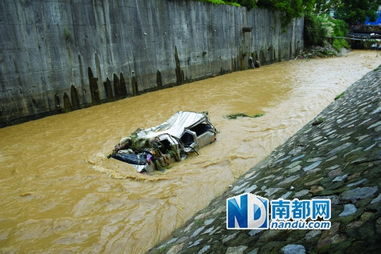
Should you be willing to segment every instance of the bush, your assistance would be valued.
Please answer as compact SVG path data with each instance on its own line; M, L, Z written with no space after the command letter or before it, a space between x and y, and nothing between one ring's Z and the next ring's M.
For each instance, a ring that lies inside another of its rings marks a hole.
M348 48L350 47L348 43L345 39L334 39L332 45L337 51L338 51L343 48Z
M209 0L206 2L210 2L214 4L225 4L225 1L221 0Z
M240 7L238 6L242 6L240 4L235 1L231 1L217 0L199 0L197 1L205 2L209 2L215 4L225 4Z
M324 42L325 34L325 32L320 21L316 15L307 15L308 16L305 16L304 26L305 24L304 31L304 38L306 45L313 46L311 45L319 46L323 46Z
M236 1L232 1L237 3L239 4L248 8L248 9L255 8L256 6L256 4L257 0L234 0Z
M332 45L338 52L342 47L349 48L349 45L345 39L341 38L334 38L337 37L345 37L348 31L347 25L344 21L337 19L332 18L327 15L322 15L310 14L305 17L305 24L304 37L306 45L311 46L323 46L328 43L326 39L332 39Z
M335 19L331 18L331 19L335 26L334 27L334 35L337 36L346 36L346 35L348 32L348 26L346 22L342 20L338 19Z

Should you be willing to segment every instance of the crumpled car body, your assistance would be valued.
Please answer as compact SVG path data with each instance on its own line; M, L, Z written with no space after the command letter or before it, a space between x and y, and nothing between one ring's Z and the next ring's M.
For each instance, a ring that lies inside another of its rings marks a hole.
M127 163L134 167L139 172L151 172L155 170L162 170L169 166L171 163L185 159L191 153L196 153L202 147L214 142L216 139L217 129L210 123L207 112L187 112L181 111L176 113L164 123L154 127L146 129L139 129L127 137L121 139L109 156L113 158Z

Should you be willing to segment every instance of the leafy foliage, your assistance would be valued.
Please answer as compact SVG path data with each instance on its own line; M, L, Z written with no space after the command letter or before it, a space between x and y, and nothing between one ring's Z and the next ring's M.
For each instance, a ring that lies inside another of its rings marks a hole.
M255 8L256 6L257 0L234 0L234 2L236 2L243 6L247 7L248 9Z
M334 28L333 35L335 37L345 37L348 32L348 25L344 21L339 19L335 19L331 18L332 23L334 24ZM348 48L350 47L348 43L345 39L341 38L334 38L332 44L333 47L338 51L342 48Z
M199 0L197 1L205 2L209 2L215 4L224 4L236 6L238 7L241 6L238 2L233 0L233 1L216 0L215 0Z
M284 22L288 22L293 18L313 13L320 15L325 14L329 14L330 11L334 11L336 18L341 19L350 24L363 23L366 17L375 18L376 16L376 11L379 5L381 5L381 0L307 0L200 0L198 1L209 2L216 4L228 4L238 6L244 6L249 9L259 7L281 11L283 16L282 17Z
M268 9L280 11L282 14L282 18L283 24L287 24L293 18L302 16L306 13L312 10L314 6L315 0L232 0L228 1L220 0L200 0L198 1L209 2L216 4L228 4L238 6L243 6L249 9L257 7L260 7Z
M340 5L342 0L328 0L330 1L324 0L315 0L314 13L317 14L321 15L322 14L330 14L328 13L332 10L336 10L339 6Z
M305 16L305 41L307 45L316 45L323 46L327 42L327 38L332 38L332 46L337 50L343 47L349 47L348 43L343 39L333 37L342 37L346 35L348 24L363 23L366 17L375 18L377 7L381 4L381 0L200 0L198 1L209 2L216 4L228 4L238 6L243 6L249 9L257 7L280 11L283 25L287 24L295 17ZM336 20L328 16L331 12L335 13Z
M328 1L324 0L315 0L316 2L315 8L315 12L322 14L328 14L332 9L335 13L336 17L343 20L349 24L357 24L365 22L366 17L370 17L373 20L376 16L376 12L379 5L381 5L381 0L332 0Z
M337 37L344 37L348 32L347 25L343 20L336 19L324 14L320 15L312 14L308 14L305 18L305 30L304 37L306 45L315 45L324 46L327 42L327 38L333 38L332 45L337 51L344 47L349 49L349 46L346 40L341 38L334 38Z
M323 26L322 19L317 15L308 14L310 15L305 16L305 23L304 38L306 45L316 45L323 46L324 42L324 38L326 37L327 32L324 28Z
M313 8L315 0L258 0L257 6L269 9L276 10L280 11L282 14L282 18L283 24L286 24L290 22L293 18L302 16L311 11Z

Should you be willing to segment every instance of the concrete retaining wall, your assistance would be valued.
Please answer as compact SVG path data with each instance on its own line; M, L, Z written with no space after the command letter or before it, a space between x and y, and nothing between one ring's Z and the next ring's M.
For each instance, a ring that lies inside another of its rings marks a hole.
M0 126L11 124L47 115L71 110L103 102L134 95L151 90L247 68L249 55L260 60L262 64L288 59L295 56L303 47L303 19L297 19L282 29L279 13L261 9L248 11L244 8L182 0L48 0L44 1L24 0L1 0L0 8Z

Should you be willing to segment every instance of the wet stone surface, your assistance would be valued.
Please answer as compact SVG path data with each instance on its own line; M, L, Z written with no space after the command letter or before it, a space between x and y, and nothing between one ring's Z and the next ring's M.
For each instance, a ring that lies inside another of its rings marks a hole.
M282 145L273 151L268 157L246 173L222 195L216 198L204 209L199 212L182 227L178 229L166 240L150 250L150 253L315 253L378 253L381 246L381 112L381 66L349 87L342 97L331 104L313 120ZM226 230L225 203L227 198L243 193L246 191L271 199L282 198L293 199L330 198L332 202L332 226L330 230Z

